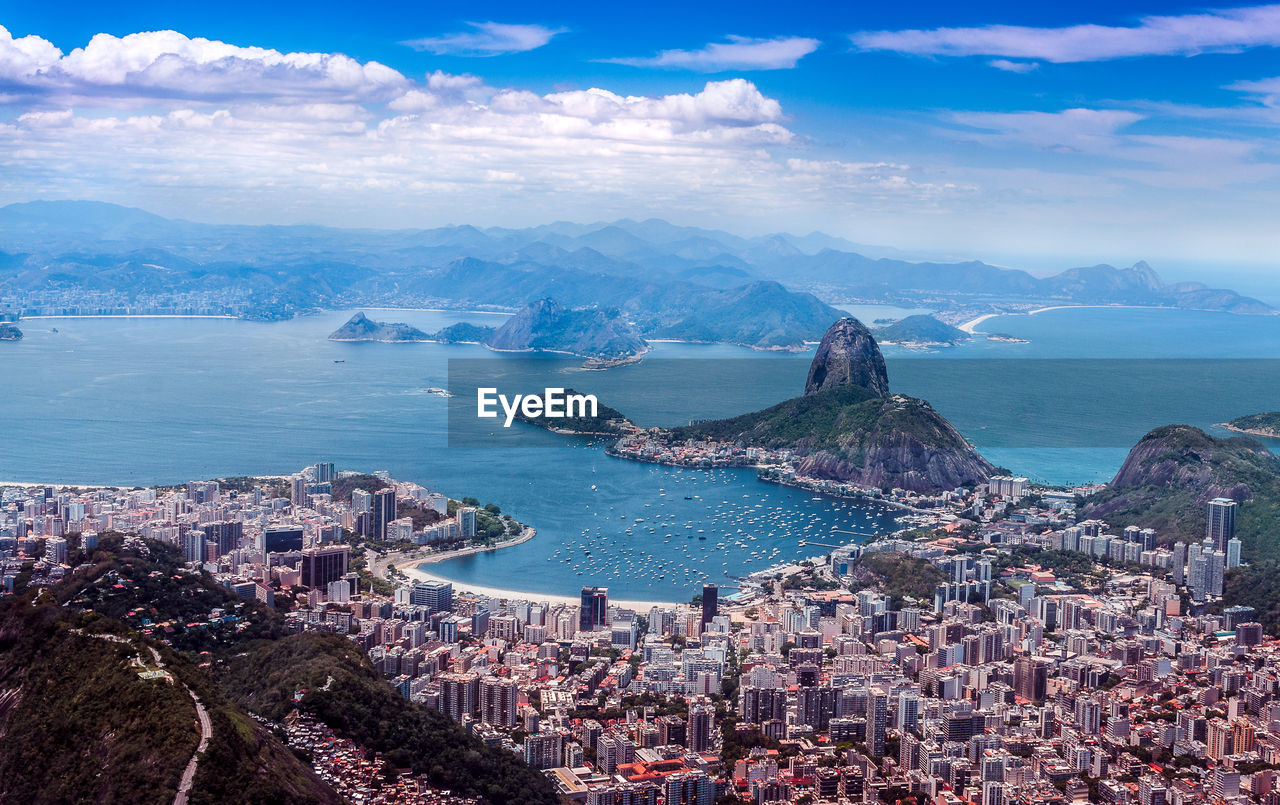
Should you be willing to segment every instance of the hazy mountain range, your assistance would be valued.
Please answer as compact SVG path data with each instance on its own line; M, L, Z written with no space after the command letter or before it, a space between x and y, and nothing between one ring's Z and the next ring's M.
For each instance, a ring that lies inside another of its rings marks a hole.
M362 230L309 226L210 225L163 218L141 210L94 202L29 202L0 208L0 308L89 292L155 300L182 293L239 315L271 318L308 310L389 303L513 309L550 296L569 308L616 307L648 337L731 342L760 347L794 346L819 337L841 313L826 303L881 302L967 312L1056 304L1130 304L1273 314L1271 306L1235 292L1192 283L1167 285L1145 262L1121 269L1106 265L1073 268L1047 278L979 262L935 263L866 257L855 243L817 233L801 236L777 234L746 238L715 230L678 226L657 219L588 224L558 223L522 229L453 226L416 230Z

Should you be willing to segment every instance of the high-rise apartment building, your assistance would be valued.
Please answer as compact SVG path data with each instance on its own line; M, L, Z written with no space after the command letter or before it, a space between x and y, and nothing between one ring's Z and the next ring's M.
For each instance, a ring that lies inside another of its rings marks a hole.
M1236 521L1237 505L1235 501L1229 498L1215 498L1207 503L1206 520L1206 539L1211 540L1215 550L1226 553L1228 541L1236 536Z
M372 503L370 526L370 537L379 540L386 540L387 526L396 519L396 495L394 489L388 488L374 492Z
M1041 702L1046 696L1048 673L1046 664L1030 656L1021 656L1014 661L1014 690L1017 695L1031 702Z
M515 679L489 676L484 678L480 684L480 713L481 721L496 727L513 728L518 724L518 687Z

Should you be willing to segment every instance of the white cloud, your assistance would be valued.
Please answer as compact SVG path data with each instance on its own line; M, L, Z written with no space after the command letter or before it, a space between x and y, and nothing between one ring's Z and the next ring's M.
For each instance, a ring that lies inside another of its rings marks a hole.
M800 59L816 50L822 44L817 39L798 37L785 37L763 39L729 36L725 43L711 43L698 50L665 50L651 57L605 59L605 62L641 67L677 68L703 72L716 72L730 70L769 70L794 68Z
M203 38L191 38L174 31L143 32L120 37L97 33L86 46L65 55L49 42L33 35L14 40L7 30L0 27L0 77L9 85L14 98L37 96L63 100L82 98L215 100L252 97L309 102L317 99L366 101L384 99L404 91L411 83L400 73L377 62L360 63L342 54L282 52L258 47L242 47Z
M1190 190L1219 190L1227 187L1273 181L1280 176L1280 165L1266 160L1262 141L1218 136L1154 134L1135 132L1131 127L1147 118L1144 114L1126 110L1100 110L1079 108L1053 112L982 113L956 113L951 117L956 123L976 130L965 133L967 138L992 147L1028 146L1040 152L1057 152L1089 159L1088 171L1096 175L1129 180L1156 188Z
M602 89L556 93L545 96L544 100L565 115L597 120L612 118L642 118L672 121L687 127L703 127L709 124L737 126L775 123L782 119L781 105L775 100L764 96L754 84L741 78L709 83L697 95L681 94L657 97L635 96L624 97Z
M319 221L341 225L418 226L452 221L502 225L649 215L732 228L827 228L857 237L940 248L1007 241L1089 243L1096 227L1189 231L1207 205L1257 218L1275 202L1275 148L1261 137L1251 141L1201 120L1180 129L1156 109L1071 109L1058 112L942 113L943 126L903 116L864 130L858 116L842 121L846 142L824 144L793 132L784 104L745 79L690 82L686 92L649 93L594 87L542 93L488 84L482 77L439 72L411 78L380 65L333 54L296 54L198 39L167 31L98 38L66 55L43 38L0 33L0 203L38 198L93 198L143 206L165 214L204 220L255 222ZM1264 98L1277 87L1268 79L1232 87ZM1241 233L1229 220L1221 232Z
M1016 62L1004 59L996 59L988 62L988 65L997 69L1009 72L1018 73L1027 73L1037 70L1040 65L1036 62Z
M464 56L491 56L529 51L545 46L556 36L568 31L563 28L551 28L535 24L507 24L492 22L473 22L467 24L475 30L411 40L402 43L415 49L442 55L446 54Z
M1265 46L1280 46L1280 4L1171 16L1146 16L1133 26L1110 26L1086 24L1055 28L997 25L962 28L861 32L850 35L855 46L865 50L880 50L927 56L992 56L1066 63L1150 56L1190 56L1209 51L1233 51Z
M955 113L952 118L955 122L980 131L967 135L972 139L990 144L1006 141L1025 143L1046 150L1065 152L1095 152L1106 145L1114 142L1119 131L1143 119L1141 114L1124 110L1100 110L1084 108L1077 108L1054 112L1020 112L998 113L966 112Z
M1257 98L1266 106L1272 109L1280 108L1280 77L1273 77L1265 79L1239 81L1227 86L1228 89L1248 94Z
M62 52L51 43L39 37L31 35L16 39L12 35L6 28L0 25L0 79L12 80L33 74L54 64L62 57Z
M17 115L0 124L0 201L53 196L126 199L150 195L222 211L209 214L286 216L304 206L311 216L350 223L352 209L422 208L446 216L571 208L591 216L607 209L630 215L636 202L688 209L710 199L752 199L760 210L786 170L764 149L794 142L780 103L744 79L707 82L694 92L629 96L598 88L540 94L490 86L480 77L433 72L417 83L389 69L328 54L286 54L163 33L99 38L65 56L40 38L2 41L6 87L20 90L8 99Z

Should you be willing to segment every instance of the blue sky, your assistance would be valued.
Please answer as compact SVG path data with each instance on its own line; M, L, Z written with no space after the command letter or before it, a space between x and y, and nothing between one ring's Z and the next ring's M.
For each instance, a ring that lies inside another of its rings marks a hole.
M385 226L498 225L651 216L745 232L818 230L919 253L977 257L1040 268L1099 261L1266 271L1280 248L1275 212L1280 201L1280 6L1083 3L1049 9L1030 4L707 3L605 4L424 4L366 7L324 3L134 4L9 8L0 17L0 203L38 198L96 198L197 220Z

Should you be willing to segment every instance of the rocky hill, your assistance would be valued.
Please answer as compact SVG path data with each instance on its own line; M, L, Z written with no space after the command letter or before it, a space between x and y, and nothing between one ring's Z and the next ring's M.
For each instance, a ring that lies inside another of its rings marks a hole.
M252 608L198 576L174 575L173 549L158 544L117 557L119 538L107 534L89 565L40 599L30 590L0 602L0 801L32 803L94 802L171 803L184 771L200 740L192 695L198 696L207 713L213 735L198 762L189 802L286 802L341 803L342 799L272 734L231 703L191 658L137 631L106 612L121 605L136 620L139 612L123 602L146 605L142 613L160 620L190 607L193 596L202 596L230 611L247 612Z
M648 346L634 325L628 322L617 309L584 308L570 309L550 298L534 301L512 317L491 335L486 344L494 349L516 351L553 351L591 358L618 358L643 354Z
M1154 527L1165 541L1176 539L1197 540L1203 538L1205 527L1205 504L1215 497L1229 497L1242 504L1237 519L1237 532L1244 545L1244 559L1280 558L1280 535L1274 527L1280 514L1280 459L1251 437L1216 438L1193 426L1169 425L1150 431L1134 446L1107 489L1086 500L1085 515L1105 520L1115 528L1136 524Z
M529 304L498 328L466 323L453 324L434 333L427 333L408 324L379 322L368 318L363 312L358 312L329 336L329 340L340 341L479 343L496 350L511 351L542 351L564 353L581 357L611 359L634 357L649 349L638 330L615 309L586 308L571 309L548 297Z
M930 315L922 314L907 317L890 325L877 329L873 332L879 342L915 346L953 346L970 339L970 335L964 331L945 323Z
M518 409L514 416L516 421L564 434L592 437L608 437L615 438L635 430L636 426L632 423L619 411L603 404L598 404L595 416L576 416L559 419L551 419L541 416L532 417L524 413L523 409ZM566 388L562 391L567 398L582 394L573 388Z
M754 413L671 430L672 439L714 439L776 449L790 449L802 456L800 474L886 488L898 487L918 491L936 491L985 482L996 470L940 415L925 401L890 393L883 357L871 334L857 319L847 318L834 323L823 338L811 365L804 395Z
M442 343L467 343L486 344L496 331L496 328L482 325L477 325L465 322L460 322L441 329L432 336L433 340Z
M756 282L737 288L704 294L695 309L673 321L657 321L648 332L650 337L690 341L731 343L758 349L801 349L806 340L811 340L842 313L809 294L795 294L776 282Z
M82 552L72 534L72 562L81 567L45 592L31 588L0 599L0 802L46 803L89 802L170 803L199 739L192 693L205 705L213 733L206 752L201 753L189 801L193 803L339 803L344 802L313 770L246 711L279 720L296 707L364 748L383 752L389 762L428 776L438 787L497 805L551 805L556 795L544 776L507 751L486 745L442 714L403 699L355 645L340 635L293 634L280 615L256 602L243 601L205 575L186 572L177 548L163 543L106 532L93 552Z
M404 323L384 323L371 320L362 312L357 312L346 323L329 335L329 340L338 341L414 342L432 340L432 337L423 331Z
M829 388L849 385L864 388L877 397L888 394L888 378L884 360L875 339L864 325L855 318L845 317L834 323L823 336L811 364L806 382L805 395L812 395Z

